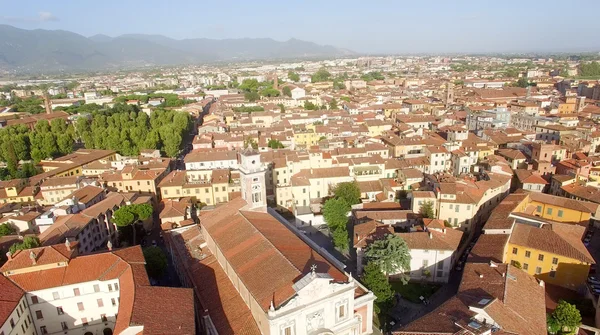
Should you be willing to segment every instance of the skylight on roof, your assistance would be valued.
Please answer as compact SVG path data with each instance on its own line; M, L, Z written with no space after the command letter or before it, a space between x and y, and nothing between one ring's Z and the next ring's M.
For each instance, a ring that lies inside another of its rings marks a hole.
M482 299L477 303L480 305L484 305L488 304L491 300L492 299L484 299L486 298Z
M472 328L477 330L481 328L482 326L479 322L474 320L474 321L469 322L468 326Z

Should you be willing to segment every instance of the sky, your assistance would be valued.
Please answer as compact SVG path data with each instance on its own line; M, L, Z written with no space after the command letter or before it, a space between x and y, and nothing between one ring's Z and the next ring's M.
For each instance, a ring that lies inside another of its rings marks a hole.
M600 51L600 40L597 27L597 14L600 10L600 0L545 0L502 0L430 0L396 1L378 0L365 1L345 0L240 0L236 1L218 0L118 0L89 1L85 0L30 0L12 1L4 0L0 9L0 23L26 29L68 30L88 37L97 34L113 36L130 33L158 34L178 39L189 38L271 38L281 41L293 38L334 46L368 54L395 53L430 53Z

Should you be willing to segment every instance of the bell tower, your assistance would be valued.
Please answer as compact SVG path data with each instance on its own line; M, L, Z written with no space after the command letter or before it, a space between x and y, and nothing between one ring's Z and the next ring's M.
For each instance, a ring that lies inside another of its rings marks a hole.
M262 164L260 160L260 154L249 145L248 147L240 152L240 171L241 193L242 198L246 200L250 208L255 208L267 206L266 191L266 184L265 180L266 174L266 169Z
M454 100L454 83L450 82L448 82L446 88L446 105L450 105L453 104Z

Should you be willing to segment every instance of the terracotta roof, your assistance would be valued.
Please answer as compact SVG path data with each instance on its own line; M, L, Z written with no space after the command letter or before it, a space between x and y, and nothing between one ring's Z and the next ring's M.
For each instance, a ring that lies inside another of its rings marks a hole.
M8 279L0 274L0 288L2 292L0 296L0 322L4 324L8 319L18 305L20 301L24 294L24 291L14 284Z
M598 208L599 204L586 201L582 201L561 197L540 193L532 192L528 193L530 198L534 201L566 208L587 213L595 213Z
M510 236L509 234L481 234L468 256L468 262L479 263L487 263L490 261L502 263L505 255L505 248Z
M551 225L545 225L542 229L531 225L517 223L512 231L509 243L521 246L551 253L588 263L596 263L581 241L581 238L585 232L585 227L576 225L555 223ZM580 236L577 242L577 237L572 235Z
M240 211L247 203L242 199L236 199L201 217L201 224L227 259L232 268L266 313L272 301L277 308L296 293L292 286L299 277L308 272L313 264L317 265L316 271L320 273L328 273L335 281L347 281L346 276L270 214L258 212ZM278 277L273 277L272 273L277 273ZM230 234L233 230L237 234Z
M470 329L469 324L477 313L469 307L483 310L500 328L498 333L529 335L546 335L546 313L544 299L544 288L538 284L537 280L525 272L505 264L498 265L467 263L457 295L453 297L431 312L394 332L399 335L430 334L468 334L463 330ZM480 331L489 330L489 325L480 324Z
M192 335L196 334L195 326L194 297L192 289L183 288L143 286L138 286L135 290L135 295L130 324L133 325L143 325L143 335L150 335L177 334L186 335ZM161 313L161 311L170 311L163 317L157 317L157 313Z

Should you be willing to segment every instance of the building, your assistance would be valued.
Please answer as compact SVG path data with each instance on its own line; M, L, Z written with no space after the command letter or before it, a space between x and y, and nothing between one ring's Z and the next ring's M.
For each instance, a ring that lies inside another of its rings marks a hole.
M511 265L490 263L467 263L463 272L462 279L457 294L426 315L392 332L395 335L482 334L502 333L524 335L546 335L546 311L544 287L544 282L537 280L523 271Z
M84 256L77 255L76 243L68 243L18 251L0 268L0 288L3 306L0 316L0 333L9 334L105 334L167 334L176 329L178 334L196 335L193 293L190 289L151 286L144 266L145 262L140 246ZM157 323L156 316L157 312L164 316Z

